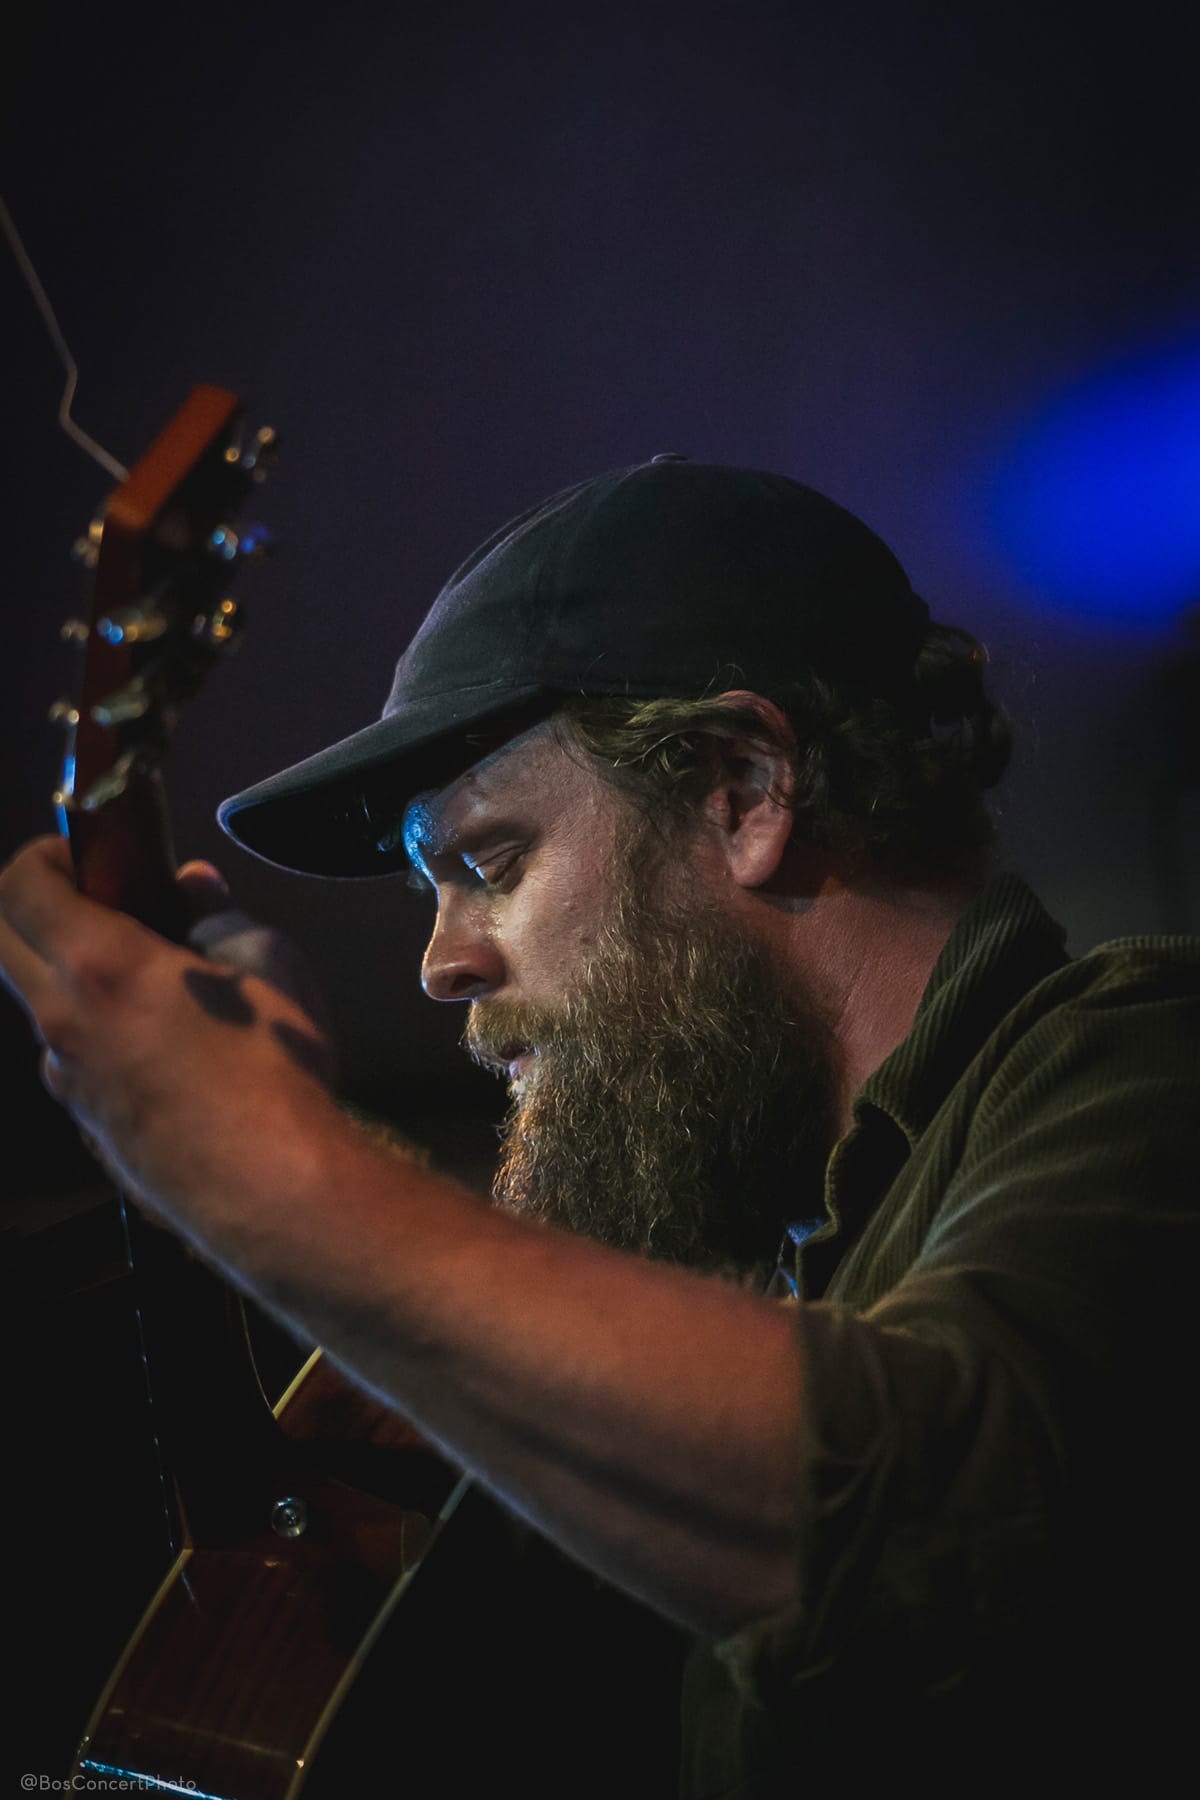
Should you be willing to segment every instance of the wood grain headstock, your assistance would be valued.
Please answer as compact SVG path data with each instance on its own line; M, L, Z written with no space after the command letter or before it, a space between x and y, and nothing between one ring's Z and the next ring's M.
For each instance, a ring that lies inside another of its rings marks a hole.
M161 765L177 713L236 639L240 612L227 591L237 563L267 547L266 533L258 526L235 528L234 520L272 460L274 433L263 429L247 440L240 435L241 406L234 394L200 385L113 495L77 550L94 575L89 617L70 621L63 632L84 647L78 700L60 702L52 711L69 733L62 777L55 799L62 828L70 838L81 890L171 934L180 924L173 911L173 859L160 782Z

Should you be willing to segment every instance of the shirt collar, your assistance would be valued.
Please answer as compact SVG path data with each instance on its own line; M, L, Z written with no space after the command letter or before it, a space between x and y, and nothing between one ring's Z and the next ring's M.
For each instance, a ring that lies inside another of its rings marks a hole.
M1034 984L1065 964L1064 932L1021 879L1008 873L989 881L962 914L935 964L906 1038L864 1083L853 1103L854 1125L835 1147L826 1171L823 1216L797 1220L788 1226L769 1295L818 1297L965 1069L1008 1013Z
M1065 934L1021 878L1006 873L989 881L963 913L934 966L908 1035L862 1086L854 1102L855 1120L861 1123L866 1109L875 1108L890 1116L904 1133L911 1151L958 1079L1007 1013L1033 985L1066 963Z

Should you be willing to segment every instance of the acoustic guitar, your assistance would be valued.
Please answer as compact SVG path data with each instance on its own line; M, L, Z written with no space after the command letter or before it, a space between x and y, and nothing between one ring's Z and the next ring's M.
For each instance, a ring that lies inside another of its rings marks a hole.
M384 1409L349 1388L316 1354L279 1404L269 1405L259 1381L240 1301L214 1274L130 1206L126 1220L158 1445L175 1520L176 1558L94 1709L72 1770L81 1789L124 1780L137 1789L245 1800L291 1800L306 1779L318 1747L370 1647L466 1485ZM227 588L235 568L265 544L262 528L237 524L239 513L268 470L274 434L245 435L235 396L201 385L119 487L79 548L93 575L90 614L65 628L84 652L78 700L55 709L68 734L58 808L83 891L171 935L183 934L160 771L176 714L234 642L241 618ZM389 1498L333 1476L320 1446L332 1438L387 1451Z

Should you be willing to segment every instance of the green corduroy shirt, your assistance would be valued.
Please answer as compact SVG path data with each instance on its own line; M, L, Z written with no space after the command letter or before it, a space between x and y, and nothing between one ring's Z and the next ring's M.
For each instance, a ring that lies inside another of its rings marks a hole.
M1192 1489L1200 1140L1200 940L1129 938L1070 961L1061 932L1022 881L1006 875L990 883L963 916L934 969L909 1036L864 1085L827 1172L824 1222L799 1250L797 1328L803 1375L801 1564L795 1605L692 1657L684 1689L683 1793L697 1800L804 1793L814 1781L836 1780L840 1791L901 1776L967 1794L1007 1775L1169 1769L1174 1733L1190 1712L1191 1659L1176 1649L1176 1632L1197 1633L1197 1554Z

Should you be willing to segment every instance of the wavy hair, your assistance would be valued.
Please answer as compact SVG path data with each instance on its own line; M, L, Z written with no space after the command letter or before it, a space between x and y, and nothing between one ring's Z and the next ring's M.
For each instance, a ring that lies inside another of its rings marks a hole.
M851 669L834 676L814 672L767 692L794 730L792 807L798 832L812 843L901 877L952 875L978 870L995 833L983 794L1003 776L1012 740L1005 715L985 692L986 649L966 631L931 622L909 679L885 699ZM562 740L583 750L650 818L682 823L717 778L724 742L750 738L780 749L759 709L716 696L651 699L583 695L568 697L555 714Z

